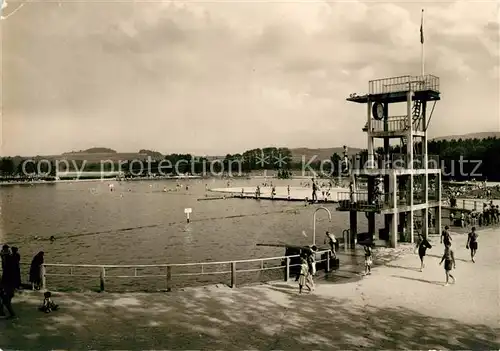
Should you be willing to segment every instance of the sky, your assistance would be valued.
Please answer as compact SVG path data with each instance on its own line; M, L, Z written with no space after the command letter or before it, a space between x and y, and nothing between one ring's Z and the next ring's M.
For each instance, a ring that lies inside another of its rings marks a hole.
M425 72L439 76L442 100L436 104L429 131L429 137L500 130L499 47L499 4L494 1L427 2L337 1L127 1L109 0L31 1L17 10L21 3L11 0L3 12L5 19L1 21L2 49L2 86L1 155L52 155L94 147L109 147L121 152L135 152L143 148L168 153L187 152L196 154L223 155L265 146L314 148L339 146L366 147L366 136L361 130L366 121L366 106L347 102L350 93L366 94L369 80L402 75L419 75L421 66L420 20L424 8Z

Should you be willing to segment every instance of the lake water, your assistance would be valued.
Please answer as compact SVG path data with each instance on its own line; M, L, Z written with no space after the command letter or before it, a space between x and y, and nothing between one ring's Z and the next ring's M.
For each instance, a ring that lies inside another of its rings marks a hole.
M162 192L163 188L176 189L176 180L114 182L114 192L109 190L109 182L82 182L7 186L1 187L0 243L18 246L24 262L29 262L34 254L41 250L45 251L47 263L98 264L154 264L219 261L279 256L284 254L283 248L257 247L256 243L276 243L281 242L297 245L311 244L312 238L312 215L317 205L306 206L301 202L278 202L262 200L234 199L203 201L197 201L206 195L205 184L210 188L226 187L227 180L201 180L193 179L179 181L190 188L174 192ZM348 228L348 214L335 211L335 205L329 203L333 221L328 221L326 213L319 212L317 216L317 242L323 242L325 230L329 230L339 236L344 229ZM238 187L255 186L262 183L263 179L231 180L231 186ZM272 180L276 186L299 186L301 180ZM367 231L367 222L364 216L359 216L359 231ZM184 208L192 208L191 222L187 225ZM52 235L57 238L53 243L48 240ZM218 196L214 192L207 196ZM308 237L302 234L303 229Z

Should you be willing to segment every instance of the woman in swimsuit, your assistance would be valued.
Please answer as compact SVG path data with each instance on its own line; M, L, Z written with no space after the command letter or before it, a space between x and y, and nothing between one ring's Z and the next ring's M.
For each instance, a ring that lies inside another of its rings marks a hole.
M420 272L422 272L422 271L425 266L424 262L424 258L426 254L426 250L432 248L432 247L428 241L420 234L418 236L418 240L416 245L415 252L418 248L418 253L421 263Z
M468 239L466 247L468 249L470 248L471 255L471 259L474 264L475 262L474 258L475 256L477 251L478 245L477 241L478 235L476 232L476 228L472 226L471 231L468 235Z
M451 274L451 270L456 268L453 249L452 251L451 246L451 245L445 247L445 250L442 259L439 264L441 265L443 261L445 262L444 269L445 267L446 277L446 281L445 286L449 286L449 278L453 278L453 283L455 283L455 279L453 275Z

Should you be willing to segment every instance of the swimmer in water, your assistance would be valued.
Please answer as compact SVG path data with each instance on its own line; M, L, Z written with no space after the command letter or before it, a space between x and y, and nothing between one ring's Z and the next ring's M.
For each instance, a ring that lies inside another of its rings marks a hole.
M49 240L52 242L54 242L55 241L55 237L53 236L51 236Z

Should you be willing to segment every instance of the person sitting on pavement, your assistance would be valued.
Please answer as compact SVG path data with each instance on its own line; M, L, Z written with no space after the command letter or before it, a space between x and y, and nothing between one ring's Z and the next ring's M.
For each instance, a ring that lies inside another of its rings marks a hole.
M58 310L58 305L54 303L51 299L51 292L48 291L44 293L44 299L41 306L40 305L39 310L46 313L51 313L49 312L54 311Z

